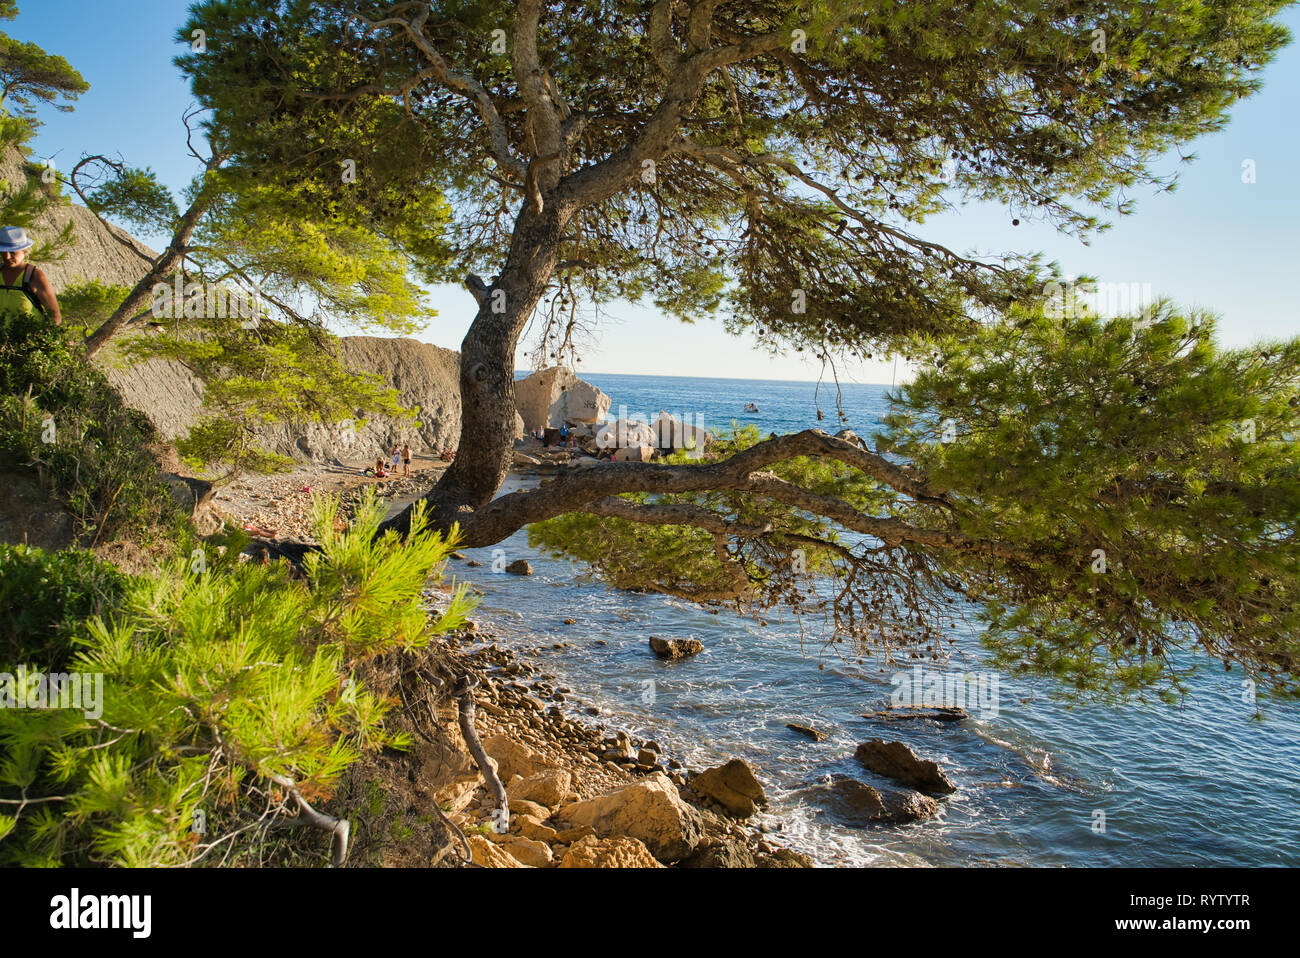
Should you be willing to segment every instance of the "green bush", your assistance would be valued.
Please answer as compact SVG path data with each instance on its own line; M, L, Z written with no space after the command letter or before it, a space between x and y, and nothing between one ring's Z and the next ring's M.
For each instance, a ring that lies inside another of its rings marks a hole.
M88 617L110 614L120 602L128 579L112 565L98 560L89 552L73 549L50 553L31 546L0 544L0 663L36 662L48 671L62 671L74 649L74 636Z
M472 606L463 589L453 595L447 611L433 623L422 605L422 587L440 569L455 542L428 530L421 510L405 544L392 533L374 538L384 509L370 496L349 533L335 533L336 502L317 501L317 528L323 550L308 557L300 574L287 565L240 562L233 551L204 553L172 562L159 572L130 580L113 616L92 618L81 631L86 647L71 662L81 676L103 676L99 715L73 709L0 709L0 865L125 865L250 864L273 859L286 830L271 827L297 814L295 792L311 803L326 798L344 770L365 752L407 743L384 726L389 703L358 675L358 667L376 655L424 647L435 634L461 625Z
M138 537L147 527L175 521L178 509L159 480L158 467L148 447L160 438L144 413L128 408L100 371L63 338L67 334L41 316L18 313L0 313L0 463L12 466L34 465L60 492L78 523L78 533L104 540L126 530Z

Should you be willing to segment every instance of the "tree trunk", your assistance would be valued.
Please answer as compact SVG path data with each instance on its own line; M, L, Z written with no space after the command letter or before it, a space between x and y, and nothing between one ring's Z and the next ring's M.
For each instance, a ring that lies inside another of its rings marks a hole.
M460 358L461 432L455 459L436 485L425 495L435 527L445 529L466 514L490 502L500 488L512 464L516 412L514 386L515 353L518 340L547 286L557 263L561 237L571 214L562 204L551 201L538 213L526 202L517 217L504 270L486 289L476 292L480 308L463 341ZM381 526L380 532L392 528L405 535L409 532L410 507Z
M155 286L169 277L179 265L189 246L190 240L198 224L211 205L211 196L204 190L185 212L166 250L156 259L148 272L134 287L120 306L85 342L86 357L92 356L105 346L127 323L144 312L144 307L151 302Z

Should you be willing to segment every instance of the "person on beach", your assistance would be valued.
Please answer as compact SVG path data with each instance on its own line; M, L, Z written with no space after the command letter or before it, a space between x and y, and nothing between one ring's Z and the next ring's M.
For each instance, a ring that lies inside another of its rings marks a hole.
M396 474L400 461L401 455L400 447L396 445L392 451L392 466L391 471Z
M387 472L384 467L384 461L382 457L376 458L375 471L375 478L384 478L387 476Z
M403 476L410 477L411 449L408 443L403 445L402 449L403 469Z
M15 311L28 314L39 314L53 320L55 325L62 325L61 311L51 283L40 268L28 262L29 250L35 245L24 229L17 227L2 227L0 231L0 312Z

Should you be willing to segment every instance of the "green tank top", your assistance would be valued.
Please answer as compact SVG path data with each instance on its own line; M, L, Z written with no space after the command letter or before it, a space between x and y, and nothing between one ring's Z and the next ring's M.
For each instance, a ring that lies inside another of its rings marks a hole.
M28 263L14 286L3 282L3 276L0 274L0 313L14 312L45 315L45 309L36 296L30 284L36 265Z

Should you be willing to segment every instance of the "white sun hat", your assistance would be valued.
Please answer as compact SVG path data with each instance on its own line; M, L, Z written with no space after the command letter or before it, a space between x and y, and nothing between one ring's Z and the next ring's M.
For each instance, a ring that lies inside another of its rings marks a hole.
M20 227L2 227L0 231L0 253L9 252L15 252L28 249L35 245L34 241L29 237L24 229Z

